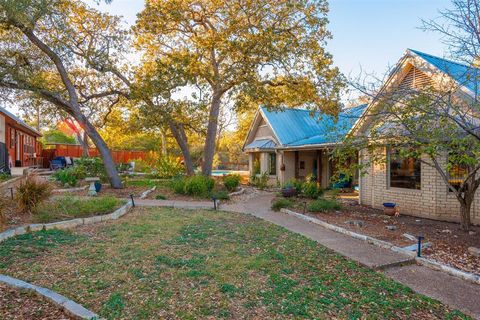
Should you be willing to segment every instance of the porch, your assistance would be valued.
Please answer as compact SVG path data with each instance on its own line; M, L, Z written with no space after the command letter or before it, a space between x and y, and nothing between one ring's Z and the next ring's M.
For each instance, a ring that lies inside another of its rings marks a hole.
M322 188L327 188L331 186L331 178L334 174L334 164L328 154L332 151L327 148L307 150L280 150L271 148L270 150L257 150L249 152L249 167L250 175L269 174L269 180L271 185L278 183L282 185L292 180L302 180L317 181Z

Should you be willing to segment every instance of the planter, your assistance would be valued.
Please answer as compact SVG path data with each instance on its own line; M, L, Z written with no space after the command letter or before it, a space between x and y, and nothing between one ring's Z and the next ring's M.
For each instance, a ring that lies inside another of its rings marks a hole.
M397 211L396 208L396 203L383 203L383 210L385 215L391 216L395 216Z
M293 187L286 187L284 188L283 188L281 192L282 192L282 196L287 198L296 196L297 194L297 192L295 188Z

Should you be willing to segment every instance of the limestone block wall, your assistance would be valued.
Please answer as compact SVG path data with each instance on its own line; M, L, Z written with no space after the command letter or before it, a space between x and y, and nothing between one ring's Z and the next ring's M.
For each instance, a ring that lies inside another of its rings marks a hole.
M359 200L361 204L367 205L381 209L384 202L395 202L399 208L401 214L404 214L433 219L447 221L459 221L460 206L454 195L450 192L435 168L423 163L421 165L421 189L419 190L396 188L389 187L388 171L386 162L370 164L366 170L366 174L360 177L360 195ZM472 222L475 224L480 224L480 195L477 195L472 208ZM364 163L368 163L369 155L362 151L360 155L360 160ZM377 151L386 155L386 148L382 148ZM446 163L446 156L442 163Z

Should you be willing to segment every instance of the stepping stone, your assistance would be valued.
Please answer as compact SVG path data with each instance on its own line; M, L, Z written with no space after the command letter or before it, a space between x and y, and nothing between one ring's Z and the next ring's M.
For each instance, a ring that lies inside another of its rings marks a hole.
M476 257L480 257L480 248L474 247L469 247L468 250L468 252L472 255Z
M417 251L418 247L418 244L414 244L407 246L403 247L403 249L410 251ZM425 242L421 244L422 249L423 249L427 248L431 246L430 243L426 242Z
M349 220L344 223L347 224L360 227L364 226L364 222L360 220Z
M388 230L393 231L397 229L397 226L391 225L387 225L386 228Z

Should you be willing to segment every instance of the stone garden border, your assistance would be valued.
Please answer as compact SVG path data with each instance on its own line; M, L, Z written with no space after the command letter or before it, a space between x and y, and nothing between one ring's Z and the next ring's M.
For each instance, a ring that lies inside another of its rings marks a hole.
M75 302L49 289L31 284L18 279L3 275L0 275L0 282L5 284L16 289L33 291L35 293L51 302L55 305L64 310L69 314L77 318L84 319L100 319L97 314L87 309Z
M245 192L245 188L243 188L241 187L240 189L234 192L228 194L229 197L240 195L244 193Z
M73 192L86 190L86 189L90 186L86 185L82 187L71 188L55 189L52 190L53 193L62 193Z
M325 228L339 233L344 234L356 239L361 240L374 245L380 247L404 254L413 258L417 264L425 266L432 269L444 272L451 275L468 281L476 284L480 284L480 276L472 273L466 272L456 268L437 262L433 260L420 257L417 257L415 252L408 251L391 243L368 236L350 231L346 229L323 221L303 214L298 213L288 209L282 208L281 212L307 221L321 226Z

